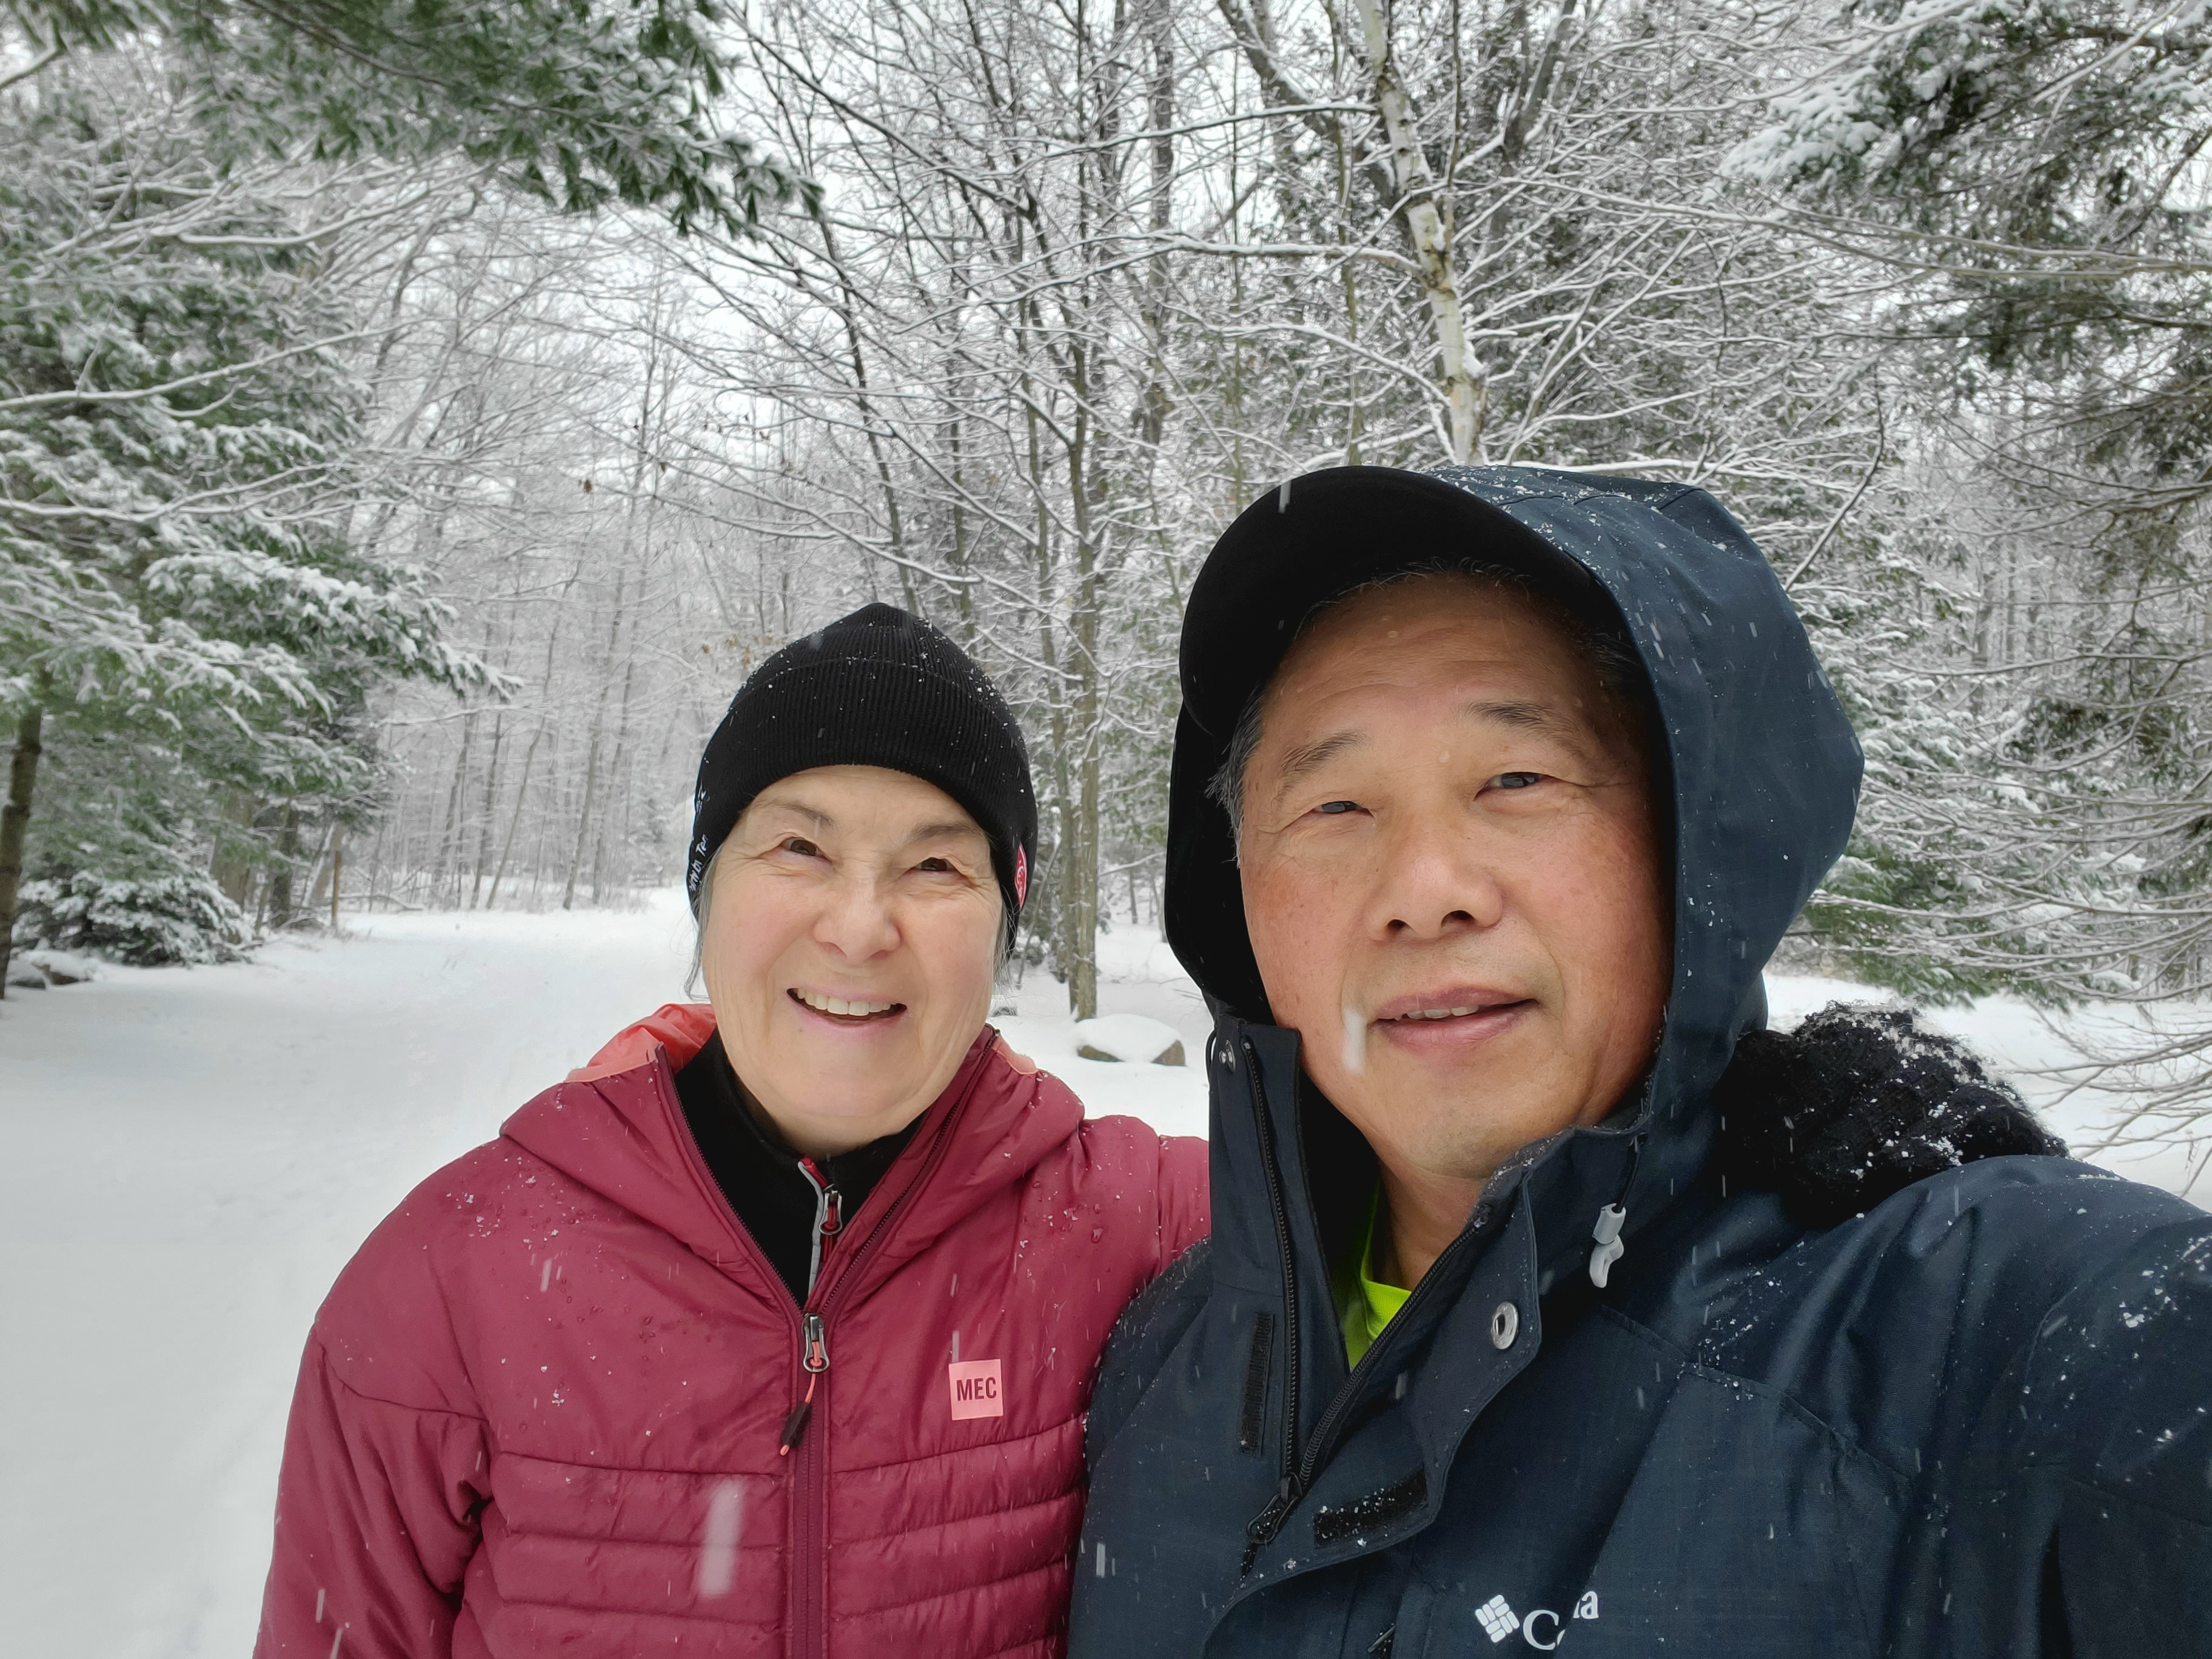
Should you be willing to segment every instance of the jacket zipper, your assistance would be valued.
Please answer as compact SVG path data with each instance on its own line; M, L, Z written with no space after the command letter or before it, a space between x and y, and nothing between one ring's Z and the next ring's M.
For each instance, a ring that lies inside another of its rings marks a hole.
M824 1230L817 1218L816 1276L801 1316L801 1365L808 1378L806 1391L787 1421L779 1455L799 1452L793 1492L793 1652L796 1659L812 1659L828 1651L821 1567L826 1555L826 1498L827 1384L830 1363L826 1329L864 1263L915 1197L926 1187L949 1148L968 1101L963 1094L939 1130L920 1170L838 1267L825 1290L817 1279ZM827 1198L836 1190L807 1172L818 1188L817 1218L835 1220L830 1233L842 1233L842 1210ZM808 1434L817 1385L822 1386L823 1426Z
M1258 1550L1273 1540L1299 1498L1297 1451L1299 1378L1301 1367L1299 1304L1297 1267L1272 1120L1255 1045L1248 1037L1242 1041L1259 1133L1261 1159L1276 1237L1285 1293L1284 1352L1286 1367L1282 1416L1283 1428L1279 1483L1276 1494L1248 1526L1242 1571L1249 1573Z
M817 1378L829 1369L824 1321L819 1313L801 1311L801 1361L809 1380L806 1392L788 1416L779 1440L779 1456L786 1456L801 1441L811 1416ZM816 1192L816 1202L807 1281L807 1297L810 1302L818 1279L824 1249L842 1229L842 1195L838 1188L826 1177L811 1157L798 1159L798 1170Z
M1297 1270L1279 1159L1256 1050L1248 1037L1243 1043L1259 1124L1261 1159L1276 1232L1285 1295L1285 1373L1281 1477L1276 1494L1249 1525L1240 1573L1249 1574L1260 1549L1272 1542L1312 1483L1330 1451L1351 1404L1359 1397L1376 1360L1388 1346L1388 1334L1370 1346L1327 1407L1301 1459L1298 1448L1299 1328ZM1393 1319L1396 1324L1422 1303L1425 1292L1440 1279L1441 1256ZM1447 1249L1446 1255L1462 1247L1465 1235Z
M785 1296L781 1304L791 1312L800 1337L802 1369L810 1357L819 1360L819 1370L810 1370L805 1415L796 1410L787 1422L780 1449L784 1455L797 1448L800 1454L794 1480L793 1632L798 1639L791 1652L803 1659L826 1653L826 1632L818 1574L811 1569L824 1553L826 1431L805 1435L814 1386L825 1381L830 1364L825 1330L842 1291L897 1217L927 1185L949 1149L973 1092L974 1079L953 1104L915 1176L847 1260L818 1309L811 1294L805 1309ZM662 1106L679 1130L679 1141L697 1192L727 1218L728 1228L741 1253L749 1249L771 1284L782 1283L775 1267L729 1206L685 1127L674 1087L674 1072L663 1049L660 1058Z
M842 1194L834 1182L822 1171L811 1157L798 1159L799 1170L816 1193L816 1208L811 1237L807 1291L809 1298L818 1279L823 1253L842 1229Z

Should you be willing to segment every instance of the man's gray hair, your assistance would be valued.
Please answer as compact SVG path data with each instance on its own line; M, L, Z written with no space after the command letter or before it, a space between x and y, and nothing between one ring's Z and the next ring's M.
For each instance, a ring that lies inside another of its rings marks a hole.
M1539 587L1522 571L1482 562L1436 558L1351 586L1316 605L1301 620L1292 636L1292 644L1328 611L1351 599L1416 580L1437 575L1461 575L1510 592L1528 603L1565 638L1594 673L1604 692L1629 721L1649 764L1656 751L1656 712L1643 663L1622 624L1577 608ZM1262 708L1274 677L1273 672L1249 696L1233 730L1224 759L1207 782L1206 793L1222 808L1230 823L1232 842L1241 839L1244 779L1262 737Z

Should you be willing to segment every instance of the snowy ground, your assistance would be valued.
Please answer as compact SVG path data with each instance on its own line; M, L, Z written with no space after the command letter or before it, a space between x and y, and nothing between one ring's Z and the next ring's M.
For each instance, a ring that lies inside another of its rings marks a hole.
M277 943L248 964L189 970L104 969L96 983L15 994L0 1008L0 1616L5 1651L46 1659L234 1659L252 1645L284 1409L300 1346L316 1303L354 1245L410 1186L442 1162L493 1134L507 1111L577 1064L624 1022L683 994L689 920L672 895L635 914L421 915L356 919L347 940ZM1068 1080L1095 1112L1133 1111L1170 1133L1204 1133L1200 1071L1079 1060L1059 986L1033 973L998 1022L1014 1046ZM1156 938L1124 929L1102 939L1103 1012L1148 1014L1177 1028L1194 1062L1206 1024L1195 992ZM1945 1019L2002 1066L2045 1065L2063 1048L2027 1010L1997 1001ZM1817 980L1775 980L1770 988L1782 1022L1857 988ZM2194 1173L2182 1149L2117 1169L2183 1190ZM2086 1125L2063 1115L2057 1127L2078 1141Z

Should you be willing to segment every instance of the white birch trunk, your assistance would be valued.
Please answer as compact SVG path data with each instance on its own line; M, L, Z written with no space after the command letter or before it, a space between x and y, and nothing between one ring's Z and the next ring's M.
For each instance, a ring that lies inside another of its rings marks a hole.
M1391 173L1437 337L1440 384L1447 404L1451 456L1456 464L1471 464L1480 459L1486 400L1482 367L1468 350L1454 254L1450 203L1440 191L1420 143L1415 112L1393 63L1389 25L1377 0L1349 0L1360 24L1375 100L1384 124Z

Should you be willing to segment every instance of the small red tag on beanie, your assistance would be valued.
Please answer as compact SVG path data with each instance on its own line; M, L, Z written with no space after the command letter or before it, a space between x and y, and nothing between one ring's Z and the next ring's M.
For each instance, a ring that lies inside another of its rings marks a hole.
M1018 906L1025 903L1028 874L1024 849L1018 845L1014 878L1014 883Z

